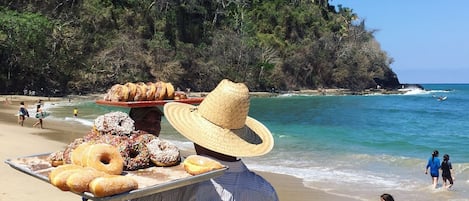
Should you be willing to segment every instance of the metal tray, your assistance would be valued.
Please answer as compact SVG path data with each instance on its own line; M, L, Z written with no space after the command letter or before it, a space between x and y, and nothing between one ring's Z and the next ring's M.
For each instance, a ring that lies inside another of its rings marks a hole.
M118 102L102 100L98 100L97 99L96 104L101 105L114 106L130 108L149 107L157 106L161 106L167 103L172 102L177 102L191 104L200 104L204 98L202 97L200 98L191 98L176 100L168 100L148 101L138 101L122 102Z
M227 167L198 175L193 176L185 172L181 163L180 165L169 167L154 167L133 171L124 171L123 175L132 177L137 180L139 184L139 188L126 193L105 197L96 197L92 194L88 192L82 194L75 193L90 200L101 201L116 201L134 199L161 192L200 182L222 175L229 168ZM4 161L13 168L19 171L49 183L48 174L55 168L50 166L49 162L46 160L50 153L41 154L16 158L17 159L8 159ZM51 187L55 188L56 187L51 184Z

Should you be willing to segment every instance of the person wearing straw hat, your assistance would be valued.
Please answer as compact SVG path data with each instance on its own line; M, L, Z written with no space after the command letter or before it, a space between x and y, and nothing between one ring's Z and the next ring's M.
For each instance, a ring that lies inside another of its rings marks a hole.
M137 199L138 200L190 200L205 201L209 200L232 201L245 201L249 200L262 201L278 201L277 193L271 184L265 179L248 169L239 157L251 157L264 155L271 151L274 145L273 137L268 128L258 121L248 116L250 100L248 87L242 83L236 83L223 79L213 91L209 93L199 106L175 102L164 104L164 114L171 125L181 134L194 143L196 153L216 160L228 167L224 174L209 180Z
M157 107L144 107L140 108L131 108L129 112L129 116L134 122L135 129L143 133L149 133L154 135L158 137L160 133L161 129L161 119L163 115L163 112Z

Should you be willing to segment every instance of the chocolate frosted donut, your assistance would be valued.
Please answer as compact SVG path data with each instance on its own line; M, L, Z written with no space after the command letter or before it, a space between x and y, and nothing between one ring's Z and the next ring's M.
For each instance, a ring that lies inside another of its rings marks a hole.
M167 141L161 139L157 137L146 144L150 154L150 158L153 163L158 166L164 166L162 167L177 165L180 161L180 153L178 148L173 144Z

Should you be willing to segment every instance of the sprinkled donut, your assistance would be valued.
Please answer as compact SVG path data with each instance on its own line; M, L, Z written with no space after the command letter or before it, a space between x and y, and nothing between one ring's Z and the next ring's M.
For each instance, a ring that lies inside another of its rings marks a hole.
M111 112L100 116L95 119L94 124L96 130L101 133L117 135L127 135L131 133L135 129L134 125L134 121L129 117L127 113L117 111L115 112Z
M168 141L162 140L161 139L157 137L146 144L150 154L150 158L153 163L158 166L162 166L164 167L169 166L173 166L179 163L180 161L180 153L178 148L173 144Z
M150 134L135 134L137 135L132 135L130 141L130 149L128 157L124 158L125 171L126 170L134 170L151 167L151 164L150 155L147 147L146 146L147 143L156 138L154 135Z

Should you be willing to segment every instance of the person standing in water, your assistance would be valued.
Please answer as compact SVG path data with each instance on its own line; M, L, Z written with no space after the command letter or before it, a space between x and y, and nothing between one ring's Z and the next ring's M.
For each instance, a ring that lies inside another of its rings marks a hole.
M438 157L439 153L438 150L434 150L432 154L432 157L429 158L426 166L425 173L426 174L428 174L428 170L430 167L430 174L432 178L432 180L433 188L437 188L438 182L439 177L440 161Z
M453 185L453 181L454 177L452 177L452 165L450 161L449 162L450 158L448 154L445 154L443 157L443 162L441 163L442 177L443 183L445 188L450 189ZM447 185L447 180L449 183L449 185Z
M74 117L77 117L78 113L78 109L75 107L73 111Z

